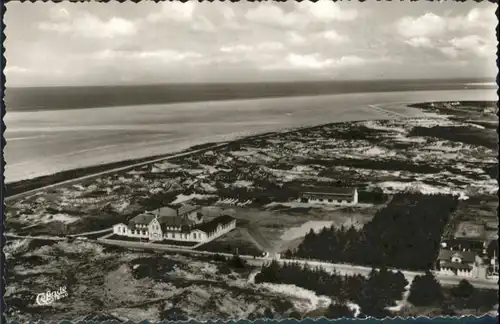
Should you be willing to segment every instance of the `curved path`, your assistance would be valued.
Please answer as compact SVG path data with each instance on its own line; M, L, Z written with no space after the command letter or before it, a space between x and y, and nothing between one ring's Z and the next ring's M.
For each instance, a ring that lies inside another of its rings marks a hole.
M343 94L318 96L256 99L150 105L32 112L8 112L5 117L7 144L5 148L6 170L6 182L8 183L77 168L177 152L202 143L227 141L243 136L300 127L317 125L332 122L393 118L399 116L418 117L418 110L407 108L402 102L450 100L496 100L496 90L452 90L448 91L423 91ZM369 107L377 104L377 108Z

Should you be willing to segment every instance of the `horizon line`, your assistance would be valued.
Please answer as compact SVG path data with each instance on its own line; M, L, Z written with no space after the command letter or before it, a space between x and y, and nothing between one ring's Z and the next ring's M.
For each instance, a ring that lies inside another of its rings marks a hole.
M157 86L180 85L226 85L265 84L286 84L301 83L305 84L341 82L350 83L360 82L395 81L453 81L457 82L464 81L471 83L475 81L490 81L487 83L497 84L497 81L495 77L453 78L446 77L448 78L389 78L367 79L342 79L320 80L295 80L279 81L275 80L265 81L202 81L170 82L140 83L127 83L105 84L91 84L69 85L60 84L34 85L5 85L6 90L14 88L68 88L91 87L112 87Z

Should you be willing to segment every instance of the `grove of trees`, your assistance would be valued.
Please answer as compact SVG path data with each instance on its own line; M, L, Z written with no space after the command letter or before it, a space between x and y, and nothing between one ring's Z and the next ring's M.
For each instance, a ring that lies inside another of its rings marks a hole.
M335 263L352 263L376 267L389 267L414 270L425 271L433 268L439 248L440 238L451 213L456 209L458 202L457 198L450 195L425 195L417 193L396 194L386 207L378 211L372 220L359 230L352 228L337 228L333 227L323 230L319 233L309 232L295 251L287 251L286 256L289 257L293 256L306 259L314 259L323 260Z
M493 309L498 303L498 291L493 289L478 289L465 279L462 279L459 284L451 288L441 287L440 283L435 278L429 271L423 275L415 277L410 288L410 292L407 300L414 306L435 307L440 307L442 315L456 316L460 310L474 310L476 315L481 315Z
M334 302L324 315L330 318L353 317L353 312L346 306L349 301L359 305L363 315L378 317L384 317L391 314L384 308L395 305L396 301L401 299L408 283L401 272L393 272L384 268L377 270L373 270L367 278L360 275L346 276L335 273L329 273L320 268L312 268L295 263L286 263L282 265L275 261L262 267L261 271L255 278L256 283L292 284L315 292L316 294L330 297Z

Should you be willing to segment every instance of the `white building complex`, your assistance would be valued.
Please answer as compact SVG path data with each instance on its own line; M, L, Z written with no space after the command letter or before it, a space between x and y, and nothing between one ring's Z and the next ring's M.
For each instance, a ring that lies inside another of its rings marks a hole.
M441 249L438 258L438 270L440 274L447 275L471 278L486 278L486 268L483 264L483 260L474 252L465 250L460 251Z
M113 226L113 234L127 238L146 239L152 242L186 246L193 245L197 245L208 242L229 232L236 227L236 219L230 216L225 215L217 217L209 221L204 221L204 216L201 212L201 207L189 205L184 205L179 208L163 207L157 210L147 212L137 215L128 222L128 225L121 223Z
M308 188L303 190L297 202L303 203L314 204L323 204L341 206L352 206L358 204L358 193L356 188L323 187L325 188Z

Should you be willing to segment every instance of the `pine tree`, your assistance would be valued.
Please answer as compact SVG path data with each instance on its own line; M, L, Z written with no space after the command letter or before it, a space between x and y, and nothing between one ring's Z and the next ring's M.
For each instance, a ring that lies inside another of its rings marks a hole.
M428 306L442 300L443 296L442 289L440 284L435 278L432 273L426 271L426 274L422 276L416 276L414 279L410 288L410 294L408 298L409 302L417 306Z

